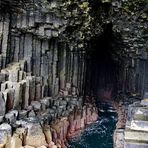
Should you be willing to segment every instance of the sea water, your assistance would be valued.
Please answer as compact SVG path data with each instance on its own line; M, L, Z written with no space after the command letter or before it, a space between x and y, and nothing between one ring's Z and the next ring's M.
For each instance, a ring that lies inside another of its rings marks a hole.
M112 110L108 105L104 105L103 109L102 110L101 109L102 113L99 113L99 120L92 124L87 126L80 137L75 138L71 140L68 146L68 148L113 148L113 133L115 129L117 120L117 113Z

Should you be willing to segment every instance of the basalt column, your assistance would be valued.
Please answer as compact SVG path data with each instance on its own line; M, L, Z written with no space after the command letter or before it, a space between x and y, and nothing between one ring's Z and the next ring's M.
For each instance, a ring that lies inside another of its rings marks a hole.
M40 97L46 96L57 95L60 90L65 88L67 83L75 87L79 87L79 89L82 93L82 87L84 79L84 65L85 61L84 54L78 49L72 49L67 42L61 40L58 36L65 26L64 25L65 23L63 19L56 15L56 13L45 13L41 11L35 11L29 10L31 11L26 11L19 13L14 13L13 15L7 14L1 14L1 23L0 27L1 35L0 41L1 53L1 68L5 68L9 64L14 62L18 62L21 60L25 61L25 65L24 70L32 76L41 77L42 85L43 85L42 90L40 85L36 81L37 89L41 92Z

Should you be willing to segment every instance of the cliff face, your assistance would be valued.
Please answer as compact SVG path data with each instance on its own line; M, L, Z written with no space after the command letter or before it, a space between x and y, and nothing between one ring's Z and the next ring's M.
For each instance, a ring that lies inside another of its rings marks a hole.
M43 1L37 1L26 3L27 9L23 9L19 6L21 1L15 4L10 1L3 1L1 6L0 23L0 30L1 34L0 39L0 66L1 70L0 77L1 88L0 97L0 147L16 148L25 147L40 147L47 148L45 147L55 148L60 147L65 148L69 138L80 135L82 129L87 125L97 120L98 116L97 110L93 99L87 99L91 102L83 102L83 98L79 96L84 94L84 80L86 68L85 57L85 52L81 47L80 50L74 48L73 43L78 44L80 36L70 30L76 26L72 23L73 19L67 19L71 17L71 13L66 10L64 11L65 4L53 1L49 2ZM78 21L77 28L82 21ZM7 9L9 3L11 10ZM73 41L73 36L77 37Z
M62 42L59 36L65 29L67 23L63 15L53 10L59 7L56 2L54 2L48 5L53 12L45 10L32 10L32 6L29 10L25 10L24 12L8 14L4 15L3 13L1 16L1 68L5 68L7 64L14 62L18 62L18 61L22 60L26 61L26 72L28 72L32 75L36 76L40 76L44 78L44 84L45 88L43 91L44 95L57 95L59 88L64 88L66 83L67 82L72 83L76 86L82 87L82 83L79 83L83 80L84 62L84 54L80 52L79 56L73 52L71 52L71 49L67 46L66 42ZM79 67L82 67L80 71ZM77 75L79 69L79 75Z
M1 68L5 68L8 64L22 60L26 60L26 72L30 72L31 75L44 77L44 84L46 89L43 91L44 95L54 95L58 94L58 90L65 87L66 83L70 83L78 87L81 93L83 93L84 87L84 79L86 66L85 61L85 51L84 47L86 43L86 36L89 41L89 37L94 35L90 29L92 19L88 11L89 11L88 2L83 2L81 3L76 1L72 2L71 1L67 2L51 1L35 1L24 3L23 9L19 9L19 4L15 6L15 3L7 1L2 3L1 24L0 23L1 28L1 46ZM12 6L10 10L8 9L5 14L5 6L6 9L8 4ZM99 27L96 33L100 32Z
M2 1L0 8L1 14L0 29L1 69L5 68L8 64L22 60L26 60L26 67L25 71L35 76L42 76L44 84L43 95L45 96L56 95L60 89L63 89L66 85L66 83L70 83L79 88L80 93L83 94L86 92L92 93L90 92L96 93L97 90L90 90L93 84L95 88L99 85L105 85L101 83L114 83L118 87L117 89L136 91L140 92L143 91L142 81L146 81L144 77L145 69L139 70L146 63L142 61L147 59L147 55L146 50L147 46L146 41L146 22L147 18L146 16L147 6L145 1L124 2L97 0L93 1L90 0L81 2L76 0L72 1L45 1L47 0L33 1L13 1L9 0L7 1ZM96 81L97 84L94 84L98 74L99 69L105 71L98 66L94 66L95 71L91 74L93 63L104 63L104 68L106 62L104 59L109 57L113 64L109 65L109 67L116 67L115 74L111 73L112 69L109 70L109 75L105 77L116 80L115 82L104 79L104 82L100 82ZM101 62L97 61L94 55L99 56ZM92 75L94 75L95 80L91 80ZM113 79L111 75L116 75ZM138 17L136 14L140 12Z
M0 125L0 147L27 147L27 145L35 147L60 147L64 148L68 138L78 135L85 125L97 120L98 115L94 99L85 97L85 100L78 96L91 95L101 96L103 98L111 98L112 93L117 91L130 92L142 95L144 91L148 91L148 80L146 76L148 72L147 55L147 43L146 19L147 6L144 1L127 1L91 0L82 1L74 0L28 0L2 0L0 4L0 67L1 71L0 76L0 123L7 122ZM51 130L46 124L51 126ZM138 17L136 17L139 11Z
M13 87L12 92L15 91L16 85L24 93L27 89L30 94L26 93L27 103L24 105L25 100L20 106L25 106L29 105L32 100L38 100L41 98L48 96L55 96L60 93L63 94L68 94L68 88L72 86L72 90L70 93L81 95L99 95L103 97L110 98L112 92L122 91L143 94L144 91L148 91L147 66L147 20L147 4L145 0L123 1L95 0L79 1L75 0L71 1L65 1L51 0L53 1L41 0L27 1L17 0L13 1L9 0L5 0L0 2L0 64L1 72L0 76L1 90L2 93L8 89ZM22 84L25 89L20 88Z

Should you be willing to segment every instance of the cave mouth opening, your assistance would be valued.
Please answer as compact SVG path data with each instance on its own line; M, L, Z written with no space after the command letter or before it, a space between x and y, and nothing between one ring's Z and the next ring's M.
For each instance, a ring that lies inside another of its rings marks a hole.
M86 64L87 62L86 78L85 82L86 84L85 91L85 95L94 96L96 96L98 98L107 99L107 100L112 98L116 95L117 91L121 88L118 87L122 84L119 81L120 77L121 65L122 62L118 60L115 59L118 58L117 49L115 49L113 45L114 45L117 39L112 29L112 24L106 24L108 25L104 26L104 31L100 36L92 38L89 43L90 50L87 51L87 59Z
M99 120L92 124L86 127L86 128L82 133L81 137L72 139L69 144L69 148L74 147L80 148L83 147L106 147L113 148L113 133L116 127L117 118L117 114L116 109L113 103L115 102L114 98L119 90L122 88L122 84L121 80L123 75L121 73L124 62L118 57L118 49L117 51L114 47L116 44L117 37L119 39L114 33L112 29L112 24L107 24L104 28L104 32L99 36L92 38L89 42L89 48L86 53L86 66L85 89L85 96L89 96L94 96L96 100L96 105L98 109L99 115ZM87 97L86 98L86 101L90 101L87 98Z

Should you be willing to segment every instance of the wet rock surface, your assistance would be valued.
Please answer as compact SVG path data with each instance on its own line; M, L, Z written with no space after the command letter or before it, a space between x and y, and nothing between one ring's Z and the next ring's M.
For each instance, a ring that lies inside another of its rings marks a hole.
M99 111L99 116L98 120L94 123L90 124L91 125L86 126L85 130L82 132L80 137L76 137L71 140L70 141L68 147L71 148L108 148L113 148L113 140L112 136L114 131L116 127L117 118L117 114L115 110L113 110L113 106L109 103L109 104L105 102L105 103L102 102L100 103L101 107L102 107L100 113Z
M7 121L3 121L6 123L1 124L0 127L0 142L2 146L10 145L8 147L20 148L21 146L30 147L28 146L37 147L62 147L62 148L66 147L68 140L72 138L80 135L82 129L83 130L84 129L86 125L92 123L97 120L98 116L97 109L90 104L86 104L83 108L78 108L78 106L74 106L74 109L71 111L66 110L66 108L62 108L62 110L59 115L59 112L60 111L56 110L56 105L54 109L50 106L48 106L47 111L40 110L36 111L34 111L34 115L27 116L19 118L19 112L17 118L8 124ZM70 98L71 100L74 98ZM44 114L44 119L43 117Z
M147 140L148 134L148 124L147 103L147 99L139 100L138 101L136 97L131 100L135 103L131 104L127 99L126 108L125 105L125 101L123 105L123 102L121 108L119 105L118 118L118 122L116 126L116 129L114 133L114 147L118 148L118 147L122 148L122 147L126 148L131 147L144 148L148 147L148 143L147 145L148 139Z
M146 14L147 10L147 6L144 1L136 3L131 0L129 2L125 1L95 0L78 1L78 0L69 1L65 0L61 1L57 0L32 0L28 1L24 0L2 0L0 7L0 37L0 118L1 130L0 141L1 147L30 147L66 147L66 140L80 134L82 128L96 120L97 116L97 111L93 101L88 103L82 104L83 99L79 96L86 94L93 94L94 90L98 91L98 74L101 80L100 87L107 86L106 82L113 83L117 81L116 85L120 87L123 91L136 91L140 93L147 89L147 74L148 64L146 48L147 48L147 19ZM108 57L112 57L113 63L117 63L118 67L111 69L104 64L99 67L105 67L113 72L117 68L117 74L114 73L107 75L108 71L99 74L98 71L104 70L99 68L97 63L95 67L91 65L91 61L95 61L91 55L95 49L96 42L103 47L97 47L97 52L99 48L105 50L104 54L109 56L100 55L97 59L101 59L99 63L103 63L102 59L108 59ZM138 110L131 122L131 129L145 130L147 127L147 111L143 110ZM117 125L118 130L126 128L127 108L126 102L121 102L118 109L119 117L119 121ZM138 5L145 10L137 17ZM141 105L146 106L148 101L143 101ZM44 126L51 125L45 131ZM108 79L115 79L115 81L111 81ZM115 78L110 76L115 74ZM34 129L31 124L35 125ZM31 139L32 143L27 139ZM106 75L107 79L103 76ZM92 70L90 67L94 67ZM96 68L96 72L93 70ZM123 132L121 136L122 140Z
M25 72L22 68L24 65L21 66L19 63L14 63L11 68L15 74L15 71L25 73L25 76L20 78L18 74L13 77L11 71L8 67L2 71L8 71L8 81L1 83L1 90L2 88L1 97L1 108L0 113L1 117L0 132L0 143L1 147L13 148L28 147L45 148L43 147L57 148L65 148L69 139L80 135L81 131L85 128L85 126L97 120L98 116L98 112L93 99L91 97L89 102L83 104L83 98L77 95L77 88L73 88L67 84L67 88L64 89L69 93L60 94L55 97L47 97L39 98L39 92L35 90L37 90L38 84L40 84L41 90L44 88L44 83L42 83L42 78L29 75L29 73ZM40 97L43 96L40 90Z

